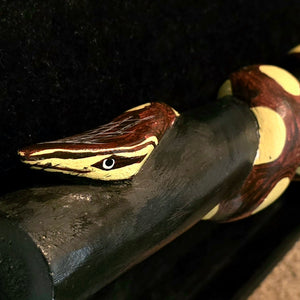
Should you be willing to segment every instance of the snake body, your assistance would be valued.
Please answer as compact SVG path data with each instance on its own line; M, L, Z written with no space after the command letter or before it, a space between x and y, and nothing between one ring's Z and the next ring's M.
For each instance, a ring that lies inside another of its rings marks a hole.
M260 140L256 158L253 163L253 168L246 180L238 196L229 201L224 199L218 206L218 210L212 218L216 220L224 220L229 219L234 220L246 217L261 210L275 201L285 190L294 176L297 168L300 164L300 89L299 82L295 77L285 70L275 66L261 65L254 65L242 69L231 74L229 79L223 88L228 93L247 103L254 114L258 123Z
M242 185L234 195L226 195L215 205L206 211L202 219L209 219L223 222L241 219L259 211L273 202L280 196L287 187L294 176L297 168L300 164L300 86L298 80L287 71L278 67L266 65L255 65L243 68L231 74L219 91L219 99L225 99L230 98L247 104L249 109L252 113L256 123L255 133L258 139L256 157L253 157L252 168L246 175ZM106 181L131 179L139 173L145 163L168 131L172 131L176 122L183 118L174 109L166 104L153 102L145 104L127 111L109 123L87 132L70 137L50 142L42 143L27 147L19 151L22 161L29 164L35 168ZM201 153L203 145L199 144L196 150ZM181 159L186 159L184 154ZM294 50L294 54L300 51Z

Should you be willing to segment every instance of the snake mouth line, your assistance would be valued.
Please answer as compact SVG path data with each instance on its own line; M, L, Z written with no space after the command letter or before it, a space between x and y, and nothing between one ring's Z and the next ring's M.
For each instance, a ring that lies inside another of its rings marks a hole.
M92 171L86 170L78 170L70 168L56 166L51 164L52 163L48 163L44 165L42 165L37 163L35 164L31 164L31 167L34 168L45 170L55 170L69 172L75 173L82 174L90 173ZM27 163L27 161L22 161L25 163Z

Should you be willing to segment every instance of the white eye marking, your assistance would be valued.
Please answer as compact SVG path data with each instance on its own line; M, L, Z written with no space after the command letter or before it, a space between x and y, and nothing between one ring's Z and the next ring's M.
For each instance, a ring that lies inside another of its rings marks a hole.
M113 168L115 164L115 160L112 158L108 158L104 160L102 164L103 168L104 169L109 170Z

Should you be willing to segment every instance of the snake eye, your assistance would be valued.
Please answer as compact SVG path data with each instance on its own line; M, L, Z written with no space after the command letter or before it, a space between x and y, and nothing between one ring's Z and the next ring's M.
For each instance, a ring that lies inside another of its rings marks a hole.
M112 169L114 167L115 163L115 159L112 158L108 158L104 160L102 164L103 169L108 170Z
M132 157L126 157L114 155L111 156L92 165L92 167L93 167L106 171L113 169L118 169L130 166L136 164L141 163L147 155Z

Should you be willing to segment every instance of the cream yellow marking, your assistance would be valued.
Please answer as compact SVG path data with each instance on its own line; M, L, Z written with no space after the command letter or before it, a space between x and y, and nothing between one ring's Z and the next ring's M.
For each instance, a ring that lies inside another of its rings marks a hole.
M203 217L202 216L202 220L206 220L210 219L214 216L215 216L219 209L219 204L217 205L212 209Z
M231 82L229 79L225 81L220 88L218 92L217 98L220 99L226 96L229 96L233 95Z
M259 125L259 133L260 137L259 142L259 146L256 158L254 162L254 165L262 164L271 162L276 160L281 154L284 148L286 141L286 128L283 120L279 114L273 110L267 107L262 106L258 106L251 109L256 117Z
M126 112L134 111L139 110L151 105L151 103L147 103L143 104L128 110ZM180 116L180 115L173 107L172 109L177 117Z
M93 150L87 149L76 150L72 149L64 149L60 148L50 149L41 150L31 154L31 156L35 156L39 155L50 154L59 151L71 153L86 153L84 152L99 153L108 151L119 150L124 150L126 153L126 151L137 147L147 143L149 142L153 142L157 145L158 144L158 140L157 137L153 136L151 136L142 142L136 145L127 147L123 147L104 149ZM22 155L22 153L20 150L19 154ZM45 143L40 143L43 144Z
M140 110L146 107L151 105L151 103L147 103L140 105L130 109L125 112L128 112L133 111Z
M29 168L36 170L41 170L41 167L32 166ZM27 163L27 162L26 161L26 163Z
M173 112L174 112L176 117L179 117L181 115L173 108L172 107Z
M291 49L288 53L291 54L296 53L300 53L300 45L297 46Z
M268 76L277 82L284 90L293 95L298 96L300 95L300 87L299 82L292 74L285 70L276 66L268 65L262 65L260 66L259 67L260 71Z
M67 174L77 175L83 177L87 177L92 179L105 180L120 180L127 179L134 175L138 172L153 150L154 146L149 144L147 147L131 153L125 153L115 154L116 157L120 156L129 158L133 157L146 155L142 162L133 164L120 168L108 170L102 170L92 166L94 164L105 159L110 157L112 155L97 155L90 157L78 159L73 159L51 158L41 160L29 161L23 161L30 165L34 168L44 169L46 171L55 172L59 172ZM47 168L48 163L55 167L66 168L72 169L75 171L65 170L51 169L51 167ZM87 173L79 173L75 170L82 171L90 171Z
M296 174L300 175L300 168L299 166L296 170Z
M253 214L254 214L262 210L271 204L276 200L278 199L288 186L290 182L290 179L286 177L282 179L275 185L275 186L264 200L252 213Z

